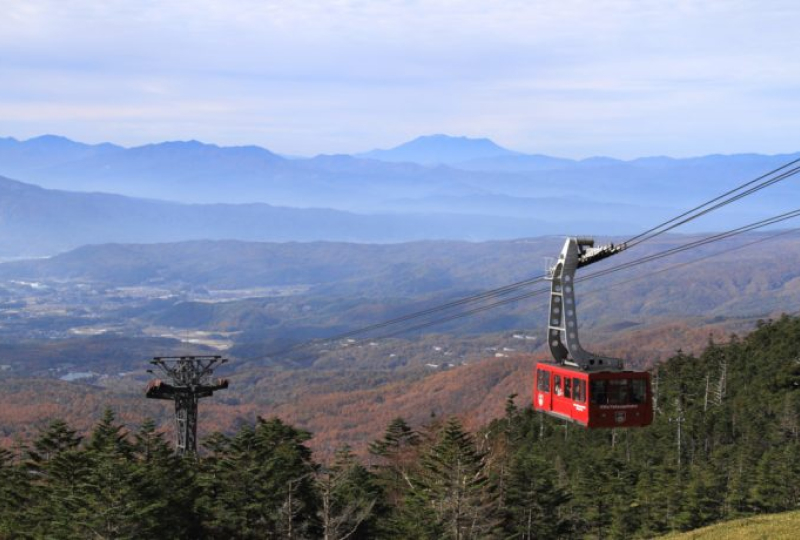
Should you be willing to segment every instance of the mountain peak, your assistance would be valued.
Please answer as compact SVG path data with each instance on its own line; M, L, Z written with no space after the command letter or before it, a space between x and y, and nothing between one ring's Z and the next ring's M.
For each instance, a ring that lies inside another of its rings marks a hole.
M123 148L108 142L104 142L97 144L92 144L76 141L63 136L50 134L40 135L20 142L12 138L6 140L16 141L18 146L36 150L42 152L55 152L78 153L102 151L113 151L120 150Z
M483 158L517 155L517 153L502 147L487 138L471 138L464 136L453 136L442 134L434 134L419 137L388 150L379 149L357 155L359 157L394 162L411 162L425 164L451 164Z
M201 149L205 148L212 149L220 148L218 146L211 144L204 143L194 139L189 140L173 140L147 144L136 148L146 148L179 149Z
M85 146L84 144L72 140L66 137L52 134L43 135L31 138L25 141L27 144L42 147L49 147L53 148L58 147L70 147Z
M184 159L195 160L201 157L215 160L236 162L240 164L243 159L277 162L284 162L283 158L265 148L254 146L221 146L192 139L186 140L168 141L148 144L130 149L133 154L166 157L170 159Z
M478 143L491 145L496 148L501 148L488 138L473 138L465 136L456 136L438 133L440 134L422 135L400 146L402 146L418 142L446 142L450 144L471 144Z

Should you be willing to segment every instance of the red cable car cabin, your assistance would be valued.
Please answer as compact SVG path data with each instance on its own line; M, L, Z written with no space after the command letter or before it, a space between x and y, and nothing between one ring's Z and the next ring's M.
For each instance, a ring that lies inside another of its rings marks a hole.
M595 247L593 238L567 238L557 261L549 267L546 279L551 280L550 303L547 330L547 342L555 363L537 363L533 390L533 406L535 410L591 428L640 427L651 425L653 418L652 400L649 372L625 371L623 360L592 354L581 347L579 340L574 286L576 269L600 261L626 249L626 244Z
M535 410L591 428L642 427L650 425L653 419L651 387L649 373L628 371L601 371L589 372L565 366L541 362L536 365L533 395L533 406Z

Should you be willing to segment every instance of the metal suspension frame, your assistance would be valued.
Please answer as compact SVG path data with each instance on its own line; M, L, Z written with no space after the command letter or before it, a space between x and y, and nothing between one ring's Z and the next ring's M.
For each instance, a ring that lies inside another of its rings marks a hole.
M549 266L546 278L551 282L548 328L548 345L554 360L559 364L573 366L585 371L620 371L624 369L622 360L593 354L582 348L579 339L574 284L576 270L620 252L626 248L626 244L615 245L611 244L595 248L593 238L571 237L566 240L557 262Z
M165 382L158 379L151 381L145 396L152 399L162 399L174 401L175 412L176 452L181 455L197 453L197 424L199 399L211 396L214 392L228 387L228 381L224 379L212 379L213 371L216 366L226 363L227 359L217 356L185 356L181 357L156 357L150 363L157 367L168 377L170 382ZM152 369L147 371L153 373Z

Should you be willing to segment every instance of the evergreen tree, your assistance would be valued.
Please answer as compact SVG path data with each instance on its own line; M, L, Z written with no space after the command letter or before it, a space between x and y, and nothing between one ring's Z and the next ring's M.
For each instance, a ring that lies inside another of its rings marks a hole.
M713 470L710 466L706 467L698 466L689 471L688 481L681 504L681 509L673 521L674 527L681 530L689 530L702 527L719 519L722 507L722 501L720 496L721 490L724 486L716 480Z
M407 423L403 418L397 417L390 422L382 439L375 441L369 445L369 450L371 454L384 458L396 456L408 448L417 446L420 441L420 437Z
M379 484L382 488L388 503L394 507L400 506L409 487L408 479L411 472L418 464L419 453L421 438L406 422L403 418L398 417L391 421L383 437L369 445L369 451L374 461L373 467Z
M168 517L168 496L160 484L161 479L147 470L147 463L138 461L135 456L134 447L122 425L116 423L113 412L107 410L94 429L83 454L87 468L84 480L80 487L81 504L75 506L72 511L75 537L115 539L155 539L163 536L165 526L175 524L171 521L161 521ZM170 536L176 538L185 537L185 531L170 529Z
M795 476L793 468L793 454L791 446L781 448L772 448L765 452L757 465L755 478L750 491L749 503L760 512L779 512L793 508L795 502L794 495L797 483L799 479Z
M729 518L736 518L748 514L752 509L750 502L750 491L755 474L757 459L752 447L744 441L739 441L736 451L732 458L728 468L728 480L726 484L725 501L725 515Z
M369 444L370 459L377 484L381 489L386 506L381 512L379 527L382 536L390 538L436 538L436 531L425 532L425 527L419 530L417 519L408 517L419 515L419 509L405 508L410 500L411 479L419 467L420 452L423 446L423 438L407 424L404 419L398 417L391 421L382 438ZM432 519L424 523L432 523Z
M201 480L204 489L200 503L210 537L230 539L283 538L295 539L318 535L319 531L316 517L319 504L314 485L314 475L317 468L311 458L311 452L304 444L310 437L309 433L294 428L275 418L267 420L259 418L255 426L243 426L233 437L215 436L208 447L215 453L204 462L204 470Z
M570 498L566 492L558 487L555 470L538 452L522 449L514 458L509 471L506 498L505 532L511 537L525 540L558 538L569 530L570 526L563 516L563 508Z
M605 462L605 458L599 455L586 454L576 465L572 478L572 513L571 520L579 534L591 535L596 538L604 538L607 534L611 523L614 485L610 468ZM579 457L576 453L575 458Z
M196 464L192 456L182 457L174 453L164 439L163 433L157 432L153 420L146 419L135 434L132 446L133 456L143 478L139 489L138 498L149 501L151 506L150 519L162 530L169 530L174 538L190 537L195 538L200 537L199 516L194 507L199 492L194 471Z
M71 429L63 420L57 419L52 421L46 429L33 441L33 447L27 451L30 466L35 471L42 473L45 464L52 459L65 451L76 449L80 444L82 437L76 435L76 431Z
M83 504L83 490L87 481L89 465L86 455L78 448L82 439L63 420L54 420L34 441L32 447L27 450L28 459L26 463L32 481L31 504L27 510L26 520L29 524L29 530L32 536L47 538L62 538L79 537L73 517L73 512Z
M611 496L611 516L609 528L609 534L611 538L623 540L633 537L642 525L642 516L636 496L637 482L640 471L631 466L619 468L616 472L615 487L614 492Z
M499 501L490 484L483 463L484 456L478 452L472 439L463 429L459 421L453 417L445 424L438 442L423 455L419 474L416 478L412 496L415 500L411 506L418 509L421 505L430 510L419 517L433 517L444 538L463 540L487 537L498 531L500 522L498 508Z
M46 538L65 539L90 537L89 533L78 520L78 516L87 505L86 494L89 483L90 460L85 452L76 449L63 451L48 460L43 470L45 474L35 486L33 506L28 510L32 535L36 538Z
M20 532L25 526L24 515L29 504L30 488L27 476L22 468L14 463L14 456L11 451L0 448L0 538L12 538L14 533Z
M381 490L374 476L356 460L348 446L337 452L335 462L329 469L317 472L317 490L320 495L321 502L319 514L324 540L366 539L376 538L378 530L378 516L385 513Z

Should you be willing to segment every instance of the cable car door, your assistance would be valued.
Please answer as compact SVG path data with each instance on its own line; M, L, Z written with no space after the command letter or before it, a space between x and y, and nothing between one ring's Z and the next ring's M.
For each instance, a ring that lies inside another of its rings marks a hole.
M536 410L550 411L552 406L552 399L551 395L552 385L552 374L549 370L543 369L537 367L536 374L536 380L534 396Z
M559 373L554 373L552 381L552 401L551 410L567 418L572 418L572 413L571 386L572 379Z

